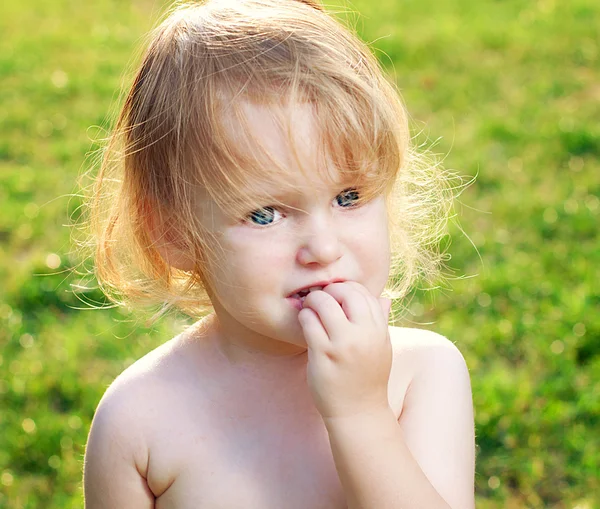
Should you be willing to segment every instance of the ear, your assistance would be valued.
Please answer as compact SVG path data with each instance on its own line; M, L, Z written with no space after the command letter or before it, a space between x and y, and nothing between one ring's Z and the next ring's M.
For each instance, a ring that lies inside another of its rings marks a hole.
M194 268L194 259L184 249L176 231L169 226L151 206L150 207L147 201L143 207L143 218L146 222L148 227L149 236L153 246L168 265L177 269L185 271L192 271Z

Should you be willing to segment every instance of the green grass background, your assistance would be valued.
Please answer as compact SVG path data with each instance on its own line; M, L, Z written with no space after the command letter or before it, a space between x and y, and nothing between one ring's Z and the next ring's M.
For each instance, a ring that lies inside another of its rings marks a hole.
M471 370L478 449L476 483L478 507L600 508L600 315L598 222L599 218L600 86L599 51L600 4L596 1L440 0L434 3L417 0L355 0L351 6L363 14L355 22L399 84L421 139L440 139L434 149L445 156L445 166L478 178L462 195L457 208L461 225L477 249L454 225L451 264L463 278L451 282L451 290L417 294L411 305L411 319L452 339L462 351ZM108 111L113 111L124 73L144 34L153 24L165 5L153 0L32 0L5 3L0 21L0 459L0 508L82 508L81 475L84 446L95 407L108 384L131 362L170 337L185 324L179 316L148 328L120 310L86 311L71 287L78 279L70 270L80 262L69 243L69 216L77 220L80 203L75 178L93 162L87 154L106 133ZM103 301L98 291L89 291L86 299Z

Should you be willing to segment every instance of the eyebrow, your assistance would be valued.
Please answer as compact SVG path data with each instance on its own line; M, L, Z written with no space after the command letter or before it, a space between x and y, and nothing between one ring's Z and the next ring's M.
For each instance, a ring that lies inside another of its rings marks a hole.
M344 175L345 178L342 178L336 181L328 181L324 180L321 189L328 189L332 191L337 190L343 190L349 188L361 186L360 185L363 176L361 174L359 177L350 175ZM278 189L273 189L273 192L269 193L268 183L266 183L262 186L258 185L259 189L257 192L250 190L245 190L249 192L254 192L257 197L281 199L285 198L294 197L301 194L297 189L290 185L290 189L282 191Z
M255 200L267 202L271 200L274 201L284 203L303 196L302 191L291 190L290 191L276 192L271 193L258 191L251 191L254 195ZM338 192L359 186L357 182L340 182L337 184L331 186L330 190L333 192Z

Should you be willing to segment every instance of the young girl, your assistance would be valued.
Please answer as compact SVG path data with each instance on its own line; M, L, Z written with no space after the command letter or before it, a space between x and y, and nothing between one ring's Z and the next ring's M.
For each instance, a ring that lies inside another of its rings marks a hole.
M91 212L97 240L96 261L98 280L117 298L176 307L200 321L132 365L107 389L94 418L85 457L84 482L86 508L398 509L474 508L474 431L469 375L462 356L452 342L429 331L388 326L390 298L405 296L415 279L430 272L439 259L431 247L438 238L448 209L439 168L423 165L410 149L406 115L399 98L365 45L324 11L316 0L212 0L177 8L156 30L124 105L98 178Z

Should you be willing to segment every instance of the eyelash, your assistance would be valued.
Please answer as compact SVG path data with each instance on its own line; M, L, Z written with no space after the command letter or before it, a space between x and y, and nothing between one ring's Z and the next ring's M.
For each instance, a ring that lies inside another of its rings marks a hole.
M338 194L334 199L341 208L354 208L358 206L359 194L355 188L349 188ZM270 215L273 216L277 213L281 214L276 207L270 206L266 206L249 213L244 220L245 222L257 227L263 227L273 225L276 221L269 223L258 223L253 221L252 218L262 217L264 220L265 215L262 211L270 210ZM341 195L352 196L350 199L355 199L355 202L346 207L341 204L339 198Z

